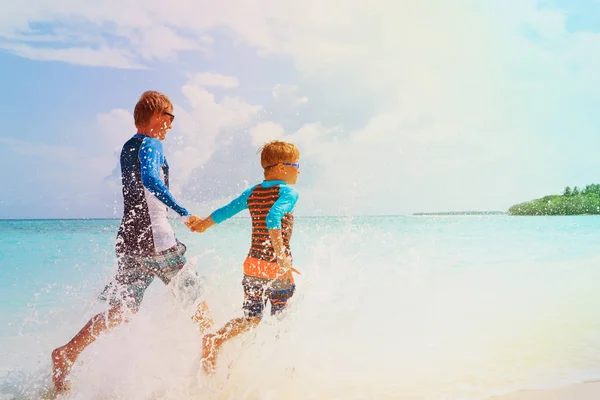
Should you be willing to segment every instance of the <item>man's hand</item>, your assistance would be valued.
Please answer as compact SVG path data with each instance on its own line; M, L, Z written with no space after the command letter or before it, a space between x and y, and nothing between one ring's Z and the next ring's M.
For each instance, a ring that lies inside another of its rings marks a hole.
M195 215L192 215L188 217L186 223L185 221L185 225L191 230L194 231L194 229L193 229L195 225L202 221L203 220L199 217Z
M202 233L204 232L215 224L210 216L208 218L204 219L198 218L192 222L191 223L189 227L193 232L197 232Z

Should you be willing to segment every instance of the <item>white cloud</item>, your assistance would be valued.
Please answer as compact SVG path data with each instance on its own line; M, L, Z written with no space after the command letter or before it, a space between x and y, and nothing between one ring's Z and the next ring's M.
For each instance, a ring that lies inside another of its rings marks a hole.
M125 140L128 139L127 133L130 133L134 124L134 117L130 112L124 109L114 109L107 113L100 113L97 117L97 122L104 141L113 152L113 154L118 154Z
M197 73L191 78L190 83L198 85L204 87L220 87L228 89L234 88L240 85L236 77L228 76L220 74L210 73Z
M305 96L299 96L297 93L299 88L295 85L287 84L276 84L272 90L272 95L276 102L284 107L292 108L297 106L308 102L308 98Z
M284 130L282 126L270 121L267 122L261 122L251 129L250 134L251 132L252 144L257 147L258 147L268 141L281 139L284 134Z
M203 165L218 150L217 138L224 133L250 126L257 118L263 107L259 105L252 105L237 97L225 96L220 101L216 100L214 95L202 86L210 83L214 86L229 86L238 82L236 78L219 75L199 74L193 77L182 87L182 91L192 108L188 110L175 104L178 124L171 135L179 135L178 141L182 144L174 151L175 169L183 182L196 167Z
M174 30L162 25L146 27L142 30L129 30L125 27L122 32L122 36L129 37L131 41L130 44L132 49L142 58L146 60L157 59L161 60L174 59L178 52L205 49L207 44L205 41L185 37L174 32Z
M22 57L43 61L58 61L96 67L102 66L131 69L143 69L143 65L133 60L132 54L128 51L103 47L97 49L87 48L44 48L21 44L4 44L0 42L0 47Z

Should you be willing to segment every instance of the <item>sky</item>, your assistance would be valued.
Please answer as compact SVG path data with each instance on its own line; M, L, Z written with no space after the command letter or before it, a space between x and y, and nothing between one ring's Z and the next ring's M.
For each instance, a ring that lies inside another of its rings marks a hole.
M562 191L564 187L600 183L600 112L596 112L600 98L600 2L596 0L419 0L346 0L285 0L159 1L25 0L4 4L0 19L0 172L0 218L120 218L121 202L118 156L122 144L135 133L132 110L142 92L151 89L166 93L174 103L175 122L163 145L171 170L171 187L180 204L202 217L263 178L257 150L266 140L279 139L295 142L301 152L297 215L382 215L453 211L506 211L511 205Z

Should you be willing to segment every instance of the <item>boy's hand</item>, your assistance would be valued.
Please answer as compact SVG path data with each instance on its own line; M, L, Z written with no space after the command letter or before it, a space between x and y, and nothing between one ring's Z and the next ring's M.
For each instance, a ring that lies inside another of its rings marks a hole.
M279 271L280 269L279 277L285 278L283 279L286 280L293 280L293 278L292 273L296 273L300 275L301 275L300 271L299 271L293 267L289 258L285 257L283 259L279 259Z
M194 232L204 233L206 230L214 225L215 225L211 217L209 217L205 219L198 218L195 222L191 223L190 229Z
M297 270L292 267L285 272L280 273L278 276L278 278L284 280L282 281L286 281L293 282L294 281L292 273L294 272L300 274L298 270Z
M199 217L195 215L192 215L188 217L186 223L185 221L185 225L191 230L194 231L194 226L203 220Z
M292 273L293 272L300 274L298 270L292 267L291 259L285 254L283 243L283 239L282 234L280 229L270 229L269 232L271 242L275 251L276 257L277 262L279 267L279 272L278 277L283 277L284 279L293 280Z

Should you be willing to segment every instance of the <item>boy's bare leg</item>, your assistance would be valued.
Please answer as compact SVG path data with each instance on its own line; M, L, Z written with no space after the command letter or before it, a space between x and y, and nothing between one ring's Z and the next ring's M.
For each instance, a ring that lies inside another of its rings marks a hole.
M214 334L207 334L202 339L202 366L206 374L213 374L216 366L216 358L222 346L226 341L246 332L255 327L260 323L260 318L254 317L249 318L237 318L230 321Z
M198 324L201 334L211 328L214 324L210 310L208 306L204 300L197 306L196 312L191 318Z
M89 320L87 324L65 345L56 349L52 352L53 372L52 377L55 387L58 392L68 391L70 388L69 383L65 381L69 374L72 366L82 351L88 346L95 341L100 334L119 325L123 321L121 308L118 304L110 308L107 312L98 314Z

